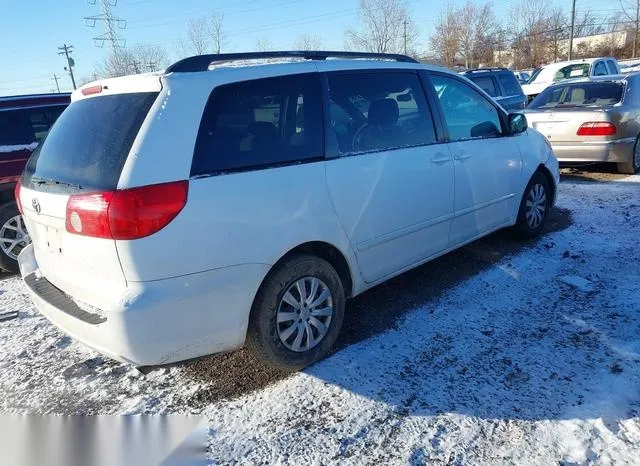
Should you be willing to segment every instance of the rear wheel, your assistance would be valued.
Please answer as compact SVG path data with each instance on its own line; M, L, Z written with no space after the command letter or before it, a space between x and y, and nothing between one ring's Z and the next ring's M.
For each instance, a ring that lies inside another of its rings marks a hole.
M255 299L250 318L246 346L265 363L278 368L295 370L303 368L323 358L329 351L337 339L343 321L345 300L344 290L339 276L335 270L327 261L312 255L301 254L290 258L269 275L261 287Z
M547 177L537 171L532 177L527 186L520 204L517 221L515 227L516 231L521 237L530 238L539 235L543 230L551 203L552 195Z
M633 160L628 162L621 162L617 163L617 168L618 172L625 174L633 174L637 173L640 168L640 137L636 142L634 147Z
M17 258L22 249L30 243L30 238L25 226L24 222L17 208L15 202L10 202L0 206L0 268L13 273L19 272Z

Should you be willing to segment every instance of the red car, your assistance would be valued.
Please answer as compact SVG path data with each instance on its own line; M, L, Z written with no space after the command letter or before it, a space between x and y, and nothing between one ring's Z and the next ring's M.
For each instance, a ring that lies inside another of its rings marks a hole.
M0 268L13 272L18 272L17 257L21 250L31 241L18 211L14 196L15 185L22 172L29 157L46 135L53 124L70 102L70 94L44 94L19 96L0 97Z

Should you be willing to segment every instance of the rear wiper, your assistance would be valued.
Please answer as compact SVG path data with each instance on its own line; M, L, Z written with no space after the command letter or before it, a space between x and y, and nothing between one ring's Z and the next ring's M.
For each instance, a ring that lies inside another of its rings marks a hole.
M62 186L71 188L75 188L80 190L83 189L81 185L58 180L42 178L32 177L31 182L37 185L49 185Z

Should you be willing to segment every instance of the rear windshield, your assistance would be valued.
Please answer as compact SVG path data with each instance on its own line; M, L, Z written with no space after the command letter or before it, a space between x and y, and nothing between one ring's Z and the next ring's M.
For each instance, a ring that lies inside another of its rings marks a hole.
M101 190L112 190L116 188L124 163L138 131L158 93L136 93L101 96L80 100L73 103L64 111L44 141L33 154L27 164L22 181L23 185L38 186L71 187L76 189Z
M623 85L619 83L606 82L608 83L581 83L569 84L562 86L556 86L548 88L541 93L529 104L528 108L538 109L555 108L597 106L604 106L616 104L621 100L623 93Z

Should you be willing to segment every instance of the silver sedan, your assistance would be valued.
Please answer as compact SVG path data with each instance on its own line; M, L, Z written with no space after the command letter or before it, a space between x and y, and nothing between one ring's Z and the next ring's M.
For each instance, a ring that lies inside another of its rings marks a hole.
M549 140L560 163L565 164L573 162L609 162L617 164L618 171L630 174L636 173L640 167L640 144L638 143L640 134L640 73L623 76L611 76L567 81L548 87L531 102L525 111L529 126L539 131Z

